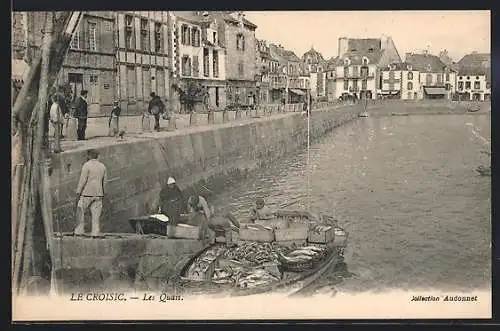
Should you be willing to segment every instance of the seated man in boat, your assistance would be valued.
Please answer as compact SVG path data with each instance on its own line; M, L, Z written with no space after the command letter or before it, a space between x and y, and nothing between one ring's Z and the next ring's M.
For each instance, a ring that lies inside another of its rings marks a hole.
M183 194L181 190L176 183L175 178L169 176L166 186L160 191L159 198L159 212L166 215L169 219L170 224L175 225L179 222L180 216L184 209L183 202Z
M251 222L255 222L255 220L268 220L274 218L274 213L269 207L265 206L265 202L263 198L258 198L255 203L255 206L250 209L250 213L249 218Z

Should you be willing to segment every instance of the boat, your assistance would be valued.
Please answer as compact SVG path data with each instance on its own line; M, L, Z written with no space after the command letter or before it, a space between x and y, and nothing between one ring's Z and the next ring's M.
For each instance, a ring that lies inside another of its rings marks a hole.
M361 113L357 116L362 117L369 117L368 111L367 113L366 111Z
M275 214L279 218L292 218L297 222L307 223L309 231L318 225L331 228L339 235L336 241L334 234L332 240L322 243L313 243L308 240L301 242L259 242L239 241L236 246L229 248L222 243L217 242L205 248L188 261L181 270L175 282L175 290L190 294L225 296L244 296L268 293L284 293L288 295L292 295L304 289L332 268L344 265L344 250L347 245L348 233L331 217L324 215L314 215L308 212L296 211L280 211ZM250 256L260 256L261 262L256 262Z

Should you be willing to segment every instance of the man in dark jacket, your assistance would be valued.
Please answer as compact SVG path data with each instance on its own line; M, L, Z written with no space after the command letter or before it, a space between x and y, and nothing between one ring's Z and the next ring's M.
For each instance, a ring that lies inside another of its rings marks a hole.
M175 225L179 222L180 214L182 213L184 208L183 203L183 193L177 185L175 180L173 177L169 177L167 181L167 185L160 191L159 198L160 212L165 215L169 217L169 223Z
M76 102L75 108L75 112L74 114L78 121L78 125L77 132L78 140L85 140L85 133L87 125L88 111L88 107L87 96L88 92L86 90L82 90L79 97Z
M165 108L165 106L160 97L158 96L153 92L150 95L152 99L150 100L148 109L149 113L153 115L155 119L155 125L154 130L159 131L160 131L160 125L159 121L160 119L160 115L164 112Z

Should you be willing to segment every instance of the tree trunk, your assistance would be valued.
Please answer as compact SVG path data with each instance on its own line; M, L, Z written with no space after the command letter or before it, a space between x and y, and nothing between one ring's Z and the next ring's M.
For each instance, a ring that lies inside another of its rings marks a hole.
M52 43L53 23L53 19L52 12L47 12L45 19L45 29L43 39L43 47L41 57L40 78L37 105L32 113L27 138L28 145L27 145L25 157L31 154L32 158L26 167L23 195L23 201L21 217L25 216L25 231L23 226L20 227L21 232L18 241L18 249L22 247L22 271L20 283L21 288L25 288L29 282L29 277L38 272L34 268L34 255L33 244L34 240L33 233L35 224L41 215L39 208L40 208L38 191L41 171L40 166L41 154L45 129L45 122L44 117L47 111L46 107L48 98L49 84L49 75L50 55ZM15 270L16 281L19 274L20 263L18 263ZM23 217L20 222L24 222Z

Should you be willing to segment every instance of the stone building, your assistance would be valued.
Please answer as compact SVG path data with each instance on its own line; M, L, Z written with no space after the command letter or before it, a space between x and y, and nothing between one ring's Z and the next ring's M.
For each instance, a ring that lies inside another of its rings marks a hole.
M287 50L281 45L270 44L271 55L277 59L279 64L279 70L280 72L277 77L277 83L273 85L276 91L277 89L276 95L281 95L281 101L285 101L287 103L303 102L306 94L306 90L310 87L304 85L306 81L305 76L309 76L301 60L293 51Z
M265 40L257 40L256 45L256 51L257 83L257 87L259 94L259 104L266 104L270 103L270 82L272 74L271 73L271 66L272 60L270 54L270 50Z
M118 87L117 94L123 112L127 114L138 114L147 109L150 98L150 93L154 92L164 100L169 100L171 95L171 66L169 60L170 46L168 38L168 17L167 12L155 11L118 11L113 13L116 21L115 38L117 46L117 68L116 83Z
M347 38L339 38L338 47L338 57L336 65L335 86L335 98L343 97L344 98L351 97L375 99L379 93L382 84L381 69L392 63L399 63L401 60L393 41L391 37L359 39Z
M243 12L223 11L210 12L217 25L220 45L225 49L225 65L227 105L236 105L251 106L257 98L256 78L257 74L255 59L256 59L256 44L255 31L257 26L246 19Z
M185 11L176 11L171 13L174 38L173 47L173 57L172 55L174 77L180 82L180 89L184 88L189 81L198 83L206 90L205 101L205 106L213 110L225 109L227 100L226 91L225 50L221 43L219 25L214 16L207 12Z
M473 52L473 53L465 55L458 63L458 72L456 81L457 87L457 92L460 96L460 100L487 101L491 99L491 58L490 54Z
M314 99L323 98L327 98L326 81L326 69L327 63L324 59L321 53L317 52L312 46L311 49L302 55L302 60L306 66L307 69L310 75L311 90L311 94Z
M335 82L336 74L336 64L338 60L338 58L331 57L327 62L326 60L325 77L325 87L326 91L327 101L331 102L336 100L336 89L335 91L336 86Z
M402 72L404 68L403 63L391 63L387 67L380 70L380 75L381 81L379 93L382 97L390 99L401 99L403 81L402 78Z
M88 90L89 114L95 116L109 113L116 95L116 88L115 74L116 68L114 35L115 27L115 19L112 12L85 12L72 41L56 83L60 86L66 86L71 89L72 99L74 100L82 89ZM19 12L14 14L13 38L12 42L18 57L23 57L30 66L35 57L39 56L43 37L42 32L45 22L45 12Z
M410 53L406 54L405 65L408 72L412 72L411 76L415 77L414 73L418 73L418 80L413 77L412 84L414 88L417 83L418 89L413 88L413 90L403 91L402 98L406 99L410 97L410 92L413 92L413 98L422 99L451 99L455 90L456 72L452 69L450 65L446 65L436 56L424 51L422 54L416 54ZM403 76L411 75L406 72L403 72Z

